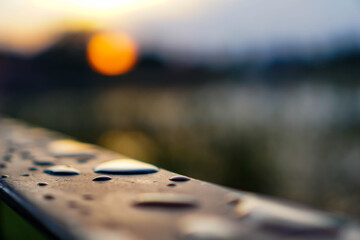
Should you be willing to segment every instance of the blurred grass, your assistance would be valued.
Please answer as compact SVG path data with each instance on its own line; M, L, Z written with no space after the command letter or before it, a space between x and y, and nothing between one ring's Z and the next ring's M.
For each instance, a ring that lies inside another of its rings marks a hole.
M20 240L24 239L31 240L43 240L48 239L41 233L20 216L4 203L0 200L0 239L5 240Z

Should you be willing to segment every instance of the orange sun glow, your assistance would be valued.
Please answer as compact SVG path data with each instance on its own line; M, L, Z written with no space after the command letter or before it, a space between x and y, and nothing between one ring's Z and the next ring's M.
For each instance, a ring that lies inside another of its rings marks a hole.
M87 56L89 63L93 70L99 73L110 76L124 74L130 71L135 65L137 61L137 48L135 42L127 35L123 33L97 33L90 39L87 50Z

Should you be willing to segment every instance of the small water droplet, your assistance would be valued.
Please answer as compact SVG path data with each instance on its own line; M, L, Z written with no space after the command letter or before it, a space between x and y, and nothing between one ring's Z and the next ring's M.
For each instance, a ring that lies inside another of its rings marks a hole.
M38 169L39 168L31 167L27 170L32 171L37 171Z
M229 193L225 196L227 200L227 203L230 205L235 205L239 203L239 202L243 200L242 199L242 198L247 196L243 193L237 192L231 192Z
M182 194L164 193L145 193L143 194L139 194L136 198L134 202L135 206L150 207L172 208L189 208L196 207L197 205L197 200L191 196Z
M52 167L51 167L44 171L44 172L49 174L52 175L76 175L80 174L80 171L76 169L69 165L57 165Z
M88 159L78 159L77 162L80 163L87 163L88 161Z
M80 211L80 215L81 214L85 216L91 215L90 214L90 210L86 209L84 209Z
M6 175L2 175L1 178L8 178L10 176Z
M169 187L175 187L177 185L175 184L171 183L166 185Z
M30 159L31 157L30 151L26 150L22 150L20 153L22 158L25 159Z
M43 187L49 185L45 182L41 182L37 184L39 185L37 186L39 186Z
M99 182L104 181L108 181L112 179L111 177L103 175L104 176L99 176L94 178L92 181L97 181L95 182L101 181Z
M174 176L169 179L169 180L177 182L185 182L190 180L190 178L183 176Z
M44 162L34 161L34 163L33 161L34 165L41 166L52 166L55 164L52 162Z
M8 150L9 153L14 153L16 149L14 148L16 147L9 147Z
M11 155L5 155L4 157L4 161L10 162L12 157Z
M28 174L22 174L21 176L27 177L31 175Z
M83 197L83 199L89 201L94 200L94 197L92 195L88 194L84 194Z
M159 168L153 165L135 160L131 159L115 159L117 160L113 160L105 162L100 164L94 168L94 171L98 173L103 173L122 174L141 174L154 173L159 171Z
M92 159L96 157L95 155L91 154L84 154L77 157L77 162L80 163L85 163Z
M241 200L242 199L231 199L233 200L229 200L228 203L230 205L234 205L238 204Z
M69 201L68 204L69 207L72 208L77 208L80 206L76 203L78 202L73 201Z
M179 220L178 224L178 228L180 233L184 239L197 240L202 240L219 239L223 240L227 239L230 240L241 239L241 233L235 223L231 222L232 221L217 216L206 214L192 214L183 217Z
M41 166L53 166L54 164L54 162L53 162L55 159L48 157L36 157L36 160L33 161L34 165Z
M55 199L55 197L54 196L50 194L46 194L45 196L44 194L44 199L49 200L50 201Z
M6 164L0 164L0 168L6 168Z

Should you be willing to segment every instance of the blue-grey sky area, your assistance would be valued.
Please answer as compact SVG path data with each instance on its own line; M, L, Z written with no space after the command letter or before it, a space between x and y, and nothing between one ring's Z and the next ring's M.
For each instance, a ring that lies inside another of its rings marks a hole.
M18 0L0 1L0 39L1 49L28 54L34 54L51 45L63 34L69 31L92 30L90 31L108 30L125 32L133 36L141 51L151 51L168 60L176 63L186 61L212 64L219 59L225 62L242 59L250 54L257 54L265 58L276 52L286 54L300 54L306 57L314 55L325 56L334 49L338 47L339 42L348 40L359 45L360 39L360 2L355 0L245 0L145 0L128 1L94 0L90 1L50 0L45 1L37 0L22 1Z

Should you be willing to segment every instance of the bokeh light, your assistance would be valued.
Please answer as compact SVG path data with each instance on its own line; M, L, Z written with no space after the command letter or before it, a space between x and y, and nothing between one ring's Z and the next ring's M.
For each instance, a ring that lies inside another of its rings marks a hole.
M110 76L123 74L129 72L135 65L137 61L137 47L135 43L131 38L131 37L123 33L115 33L105 32L96 34L90 39L87 50L87 56L89 63L93 70L99 73Z

